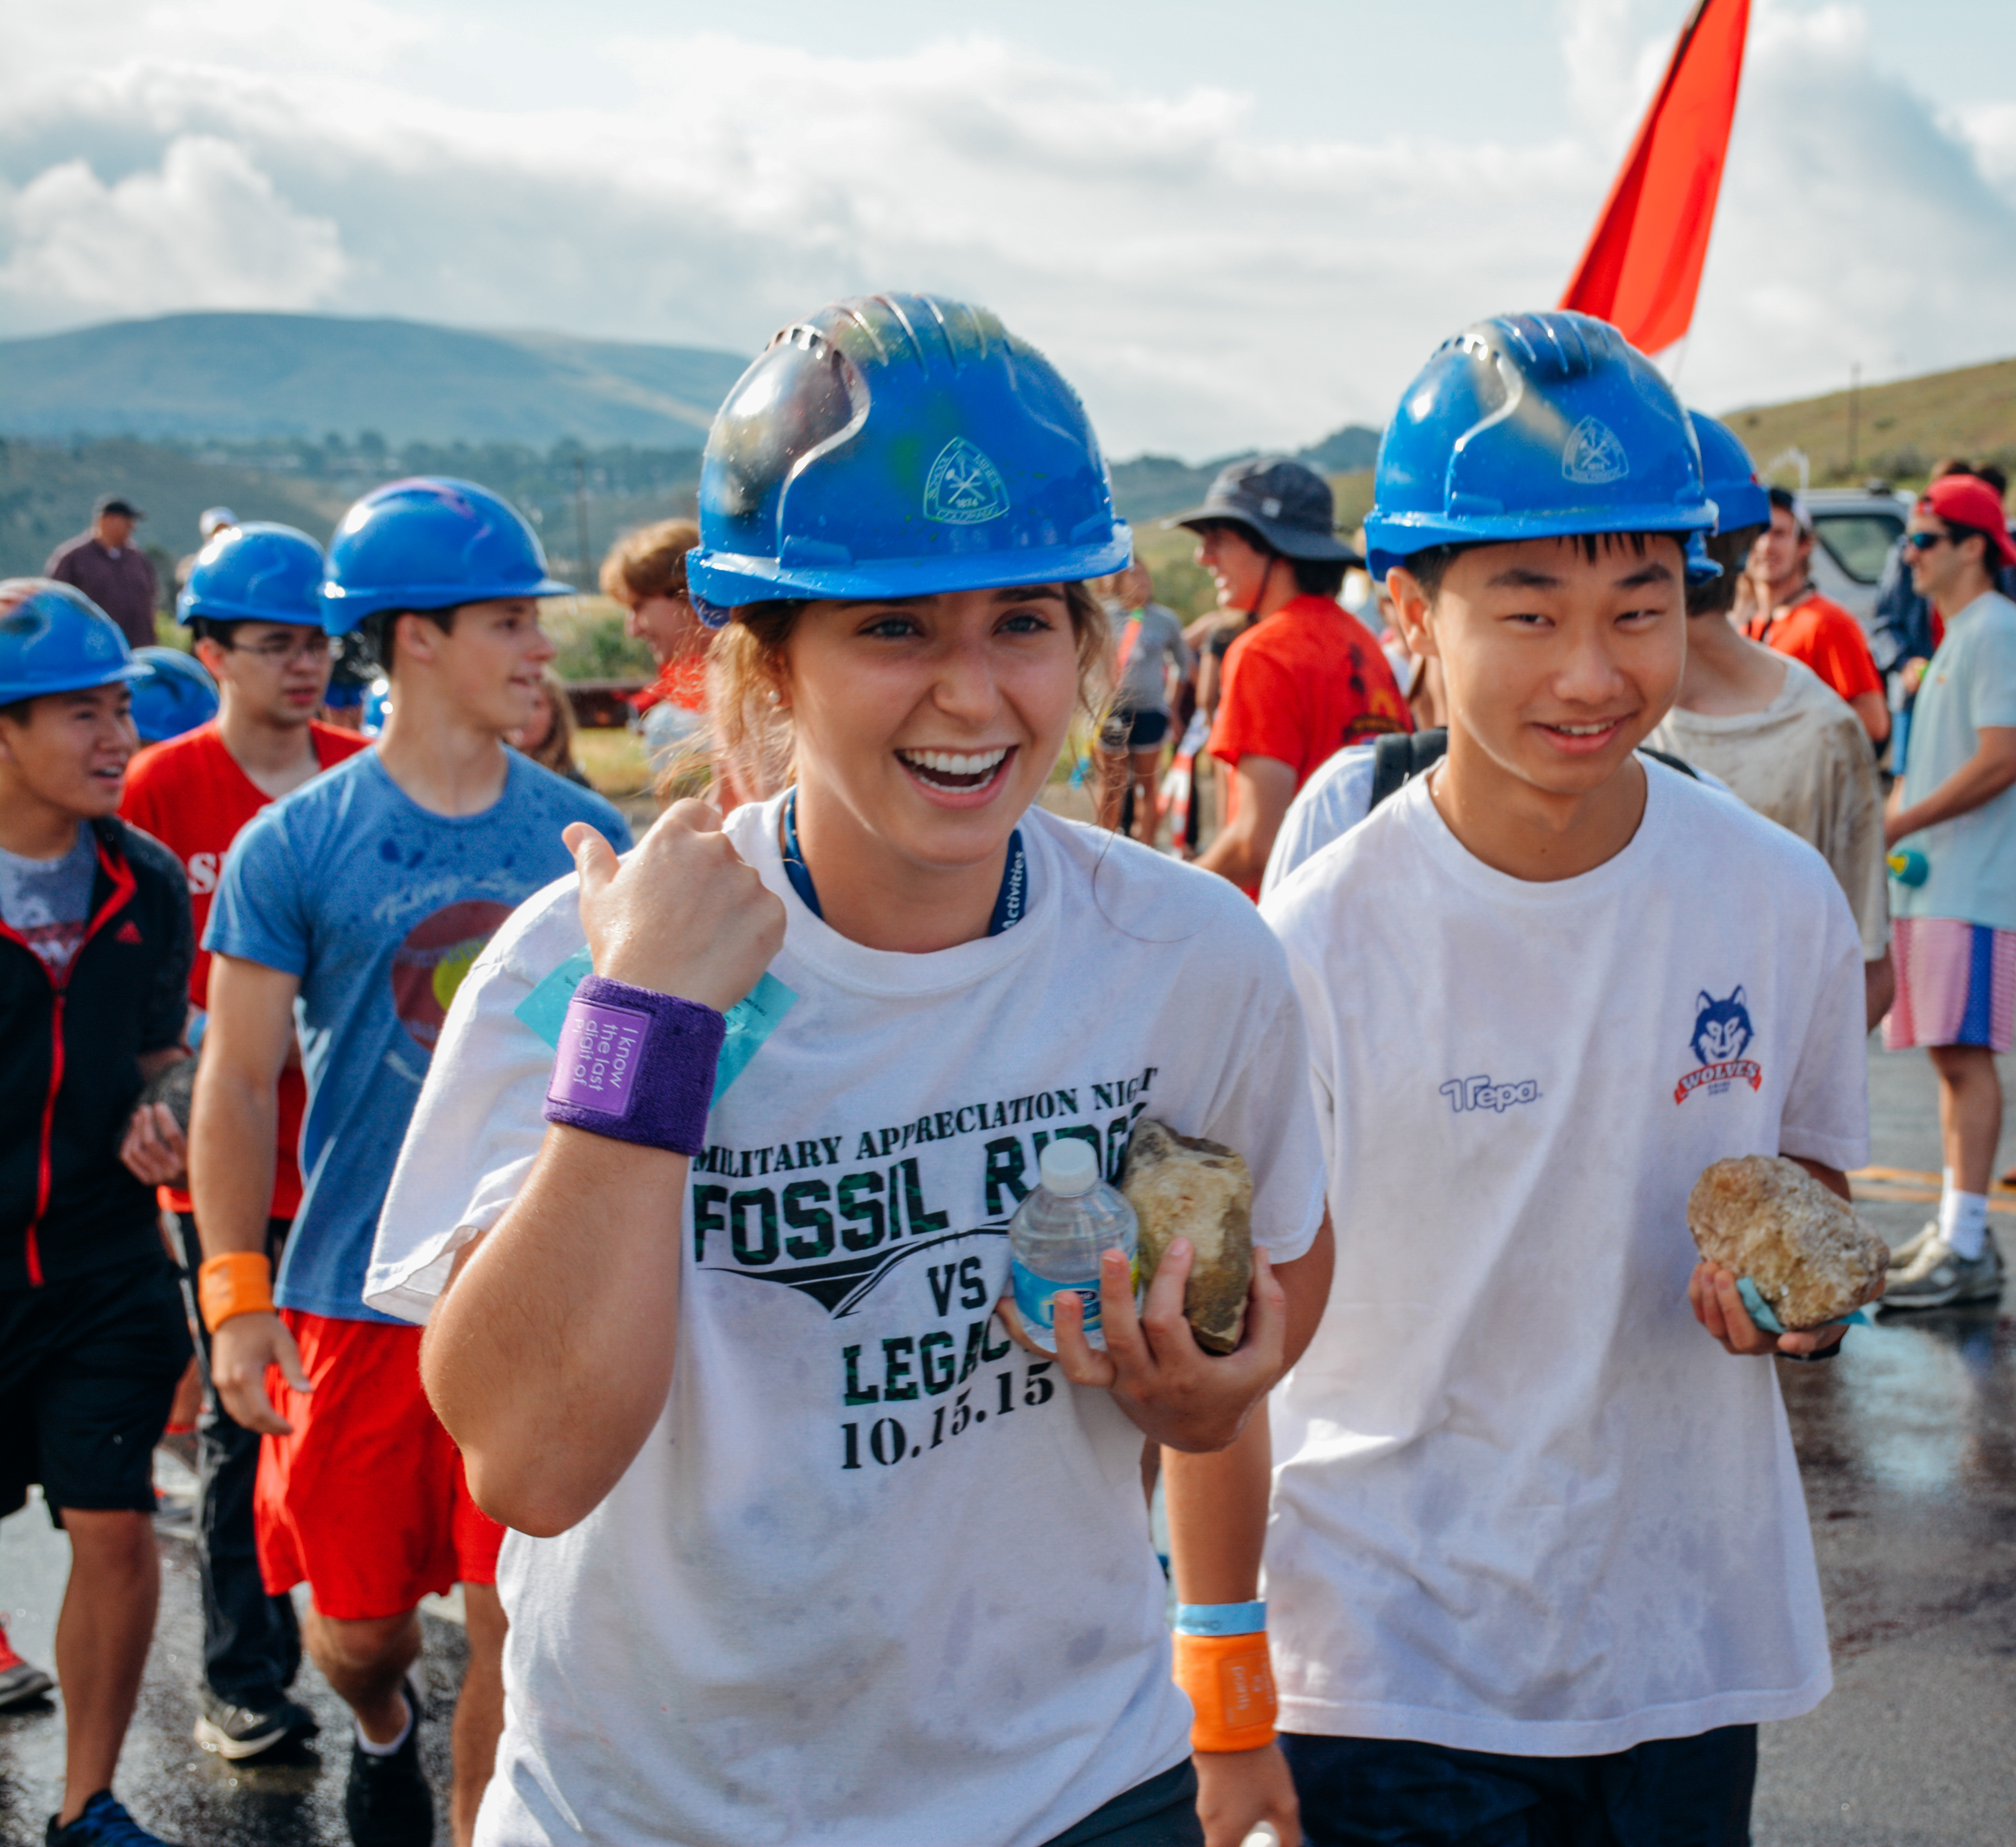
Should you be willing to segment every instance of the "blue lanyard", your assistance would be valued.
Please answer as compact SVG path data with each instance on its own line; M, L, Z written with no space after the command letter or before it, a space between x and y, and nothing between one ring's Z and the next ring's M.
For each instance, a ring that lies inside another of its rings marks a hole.
M1026 913L1028 897L1026 853L1019 828L1011 833L1003 880L989 925L988 936L997 936L1020 922ZM788 794L783 812L783 868L794 891L812 914L823 920L823 914L811 875L803 858L796 824L797 791L794 786Z

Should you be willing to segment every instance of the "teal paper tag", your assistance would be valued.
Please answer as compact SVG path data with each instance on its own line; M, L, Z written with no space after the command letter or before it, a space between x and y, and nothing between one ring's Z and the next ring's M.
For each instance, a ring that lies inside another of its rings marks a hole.
M1739 1294L1753 1323L1762 1331L1780 1335L1787 1331L1751 1279L1745 1276L1737 1280ZM1858 1309L1838 1321L1824 1325L1869 1326L1869 1317Z
M1786 1330L1752 1280L1747 1276L1737 1279L1738 1293L1751 1320L1761 1331L1781 1335Z
M796 992L766 971L752 991L725 1014L726 1032L718 1060L712 1102L717 1104L754 1057L797 998ZM567 1008L579 981L593 971L591 953L585 946L563 961L535 987L515 1010L515 1016L550 1046L557 1048Z

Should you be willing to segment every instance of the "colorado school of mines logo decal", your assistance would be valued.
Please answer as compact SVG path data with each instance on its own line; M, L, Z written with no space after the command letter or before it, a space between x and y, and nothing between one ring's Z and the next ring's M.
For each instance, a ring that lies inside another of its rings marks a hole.
M1009 510L1009 496L1001 475L983 452L961 437L949 441L935 458L926 481L923 507L926 517L938 522L955 524L979 524L1003 517Z

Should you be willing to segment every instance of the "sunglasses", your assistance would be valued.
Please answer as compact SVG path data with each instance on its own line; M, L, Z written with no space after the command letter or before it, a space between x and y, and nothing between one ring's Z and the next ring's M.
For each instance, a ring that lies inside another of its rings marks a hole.
M1935 532L1921 531L1906 535L1906 543L1913 549L1921 553L1927 552L1949 540L1953 535L1945 531Z

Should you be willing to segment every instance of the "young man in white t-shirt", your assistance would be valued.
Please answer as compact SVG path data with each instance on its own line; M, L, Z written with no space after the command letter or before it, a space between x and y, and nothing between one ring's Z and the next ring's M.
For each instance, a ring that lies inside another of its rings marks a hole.
M1694 434L1659 374L1604 323L1560 312L1486 321L1444 346L1407 391L1385 442L1368 537L1412 650L1442 661L1450 703L1448 756L1301 867L1265 902L1305 1005L1337 1237L1335 1278L1317 1337L1274 1395L1266 1586L1283 1746L1312 1846L1564 1838L1737 1847L1746 1842L1759 1722L1808 1711L1830 1687L1826 1630L1798 1472L1769 1355L1808 1358L1838 1345L1838 1328L1773 1338L1752 1324L1730 1273L1697 1262L1686 1223L1687 1196L1704 1167L1726 1156L1786 1154L1840 1195L1867 1150L1860 943L1838 884L1812 848L1722 796L1633 753L1671 702L1683 666L1690 537L1712 524ZM1266 1807L1278 1770L1258 1752L1209 1767L1199 1806L1233 1825ZM1240 1522L1221 1507L1215 1532L1172 1531L1176 1554L1227 1550Z

